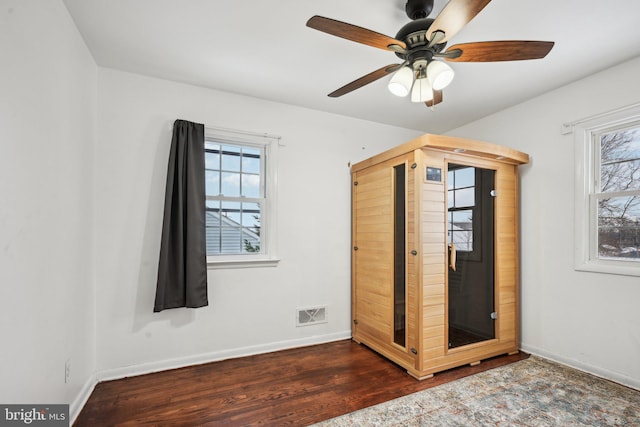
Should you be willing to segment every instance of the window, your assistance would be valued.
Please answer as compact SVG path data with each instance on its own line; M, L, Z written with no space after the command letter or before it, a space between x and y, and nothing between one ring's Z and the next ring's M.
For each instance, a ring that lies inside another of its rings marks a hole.
M275 152L278 141L243 134L230 136L221 131L211 132L207 130L205 141L206 235L206 247L209 266L261 266L278 263L275 257L275 208L273 204L275 196Z
M576 185L576 269L581 270L640 276L640 110L633 114L626 111L626 114L606 115L584 123L576 134L578 160L577 169L580 173Z
M447 179L448 195L447 199L448 205L448 228L447 233L448 239L448 243L453 243L457 251L464 252L473 252L473 209L475 205L475 168L471 167L461 167L451 164L448 172Z

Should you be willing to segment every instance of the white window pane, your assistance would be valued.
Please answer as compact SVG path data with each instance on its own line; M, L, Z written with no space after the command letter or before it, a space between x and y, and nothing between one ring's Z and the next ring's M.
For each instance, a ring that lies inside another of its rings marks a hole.
M260 224L260 213L255 213L247 212L243 211L242 216L242 223L243 227L249 228L254 232L259 232Z
M464 252L470 252L473 250L472 245L472 233L469 231L453 231L451 234L451 238L452 242L455 246L457 251Z
M628 196L624 197L616 197L598 200L598 256L601 258L613 258L636 259L640 259L640 196Z
M630 160L632 161L617 162L601 166L600 183L602 192L623 191L640 189L640 160Z
M640 128L635 128L622 131L613 132L602 135L600 142L601 158L601 162L604 164L617 161L624 160L636 159L640 158Z
M245 154L249 156L260 156L262 151L260 148L257 148L245 146L242 150L243 154Z
M242 159L242 171L246 173L253 173L258 174L262 171L260 169L261 163L259 150L251 150L253 151L257 151L256 155L253 152L249 153L248 149L244 149Z
M222 215L226 221L227 225L239 226L241 223L241 213L240 206L241 206L240 202L222 201Z
M448 221L449 221L448 228L448 243L454 243L458 251L469 252L473 250L473 210L462 210L460 211L453 211L449 212Z
M253 197L255 198L260 197L261 193L260 189L261 189L260 175L246 174L242 174L242 195L246 197Z
M220 201L216 200L207 200L206 203L206 211L209 212L213 212L217 215L219 214L220 210ZM208 218L207 221L207 225L209 225L208 222Z
M228 197L236 197L240 196L240 173L235 173L223 172L221 175L222 182L221 183L221 194Z
M221 218L220 211L220 201L212 201L208 200L206 203L205 219L206 233L206 251L207 255L215 255L220 253L220 222Z
M472 188L467 188L459 190L454 190L454 207L470 207L475 205L475 188L471 187Z
M212 141L207 141L209 140L205 141L205 150L209 150L218 151L220 150L220 144Z
M219 165L220 158L219 153L205 152L205 169L212 170L219 170L220 164Z
M452 223L456 226L462 229L468 230L472 228L472 210L463 210L461 211L455 211L451 212L452 216Z
M250 253L260 252L261 248L261 214L258 204L250 203L245 203L243 206L242 218L243 232L243 248L244 252L252 252Z
M448 190L452 190L454 187L454 172L452 171L448 171L447 174L447 186Z
M465 168L459 169L454 170L455 176L455 188L471 187L475 185L475 168L469 167Z
M235 146L223 145L222 148L222 170L227 171L240 172L240 147Z
M206 227L206 255L216 255L220 254L220 227Z
M242 252L241 230L241 226L234 226L230 224L223 221L223 224L221 228L222 237L221 238L221 247L222 253L229 254L237 254Z
M220 192L220 176L219 172L215 171L208 171L208 169L205 173L205 191L206 195L212 195L217 196Z

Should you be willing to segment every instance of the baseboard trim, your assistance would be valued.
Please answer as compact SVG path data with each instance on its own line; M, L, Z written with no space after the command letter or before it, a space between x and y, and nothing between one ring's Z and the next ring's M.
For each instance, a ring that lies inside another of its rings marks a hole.
M98 382L95 374L92 374L87 380L77 396L71 404L70 403L69 412L70 421L69 425L73 425L75 421L79 415L84 406L87 402L93 391Z
M181 358L171 359L105 370L96 372L96 382L106 381L141 375L195 365L260 354L337 341L351 338L351 330L347 330L330 334L322 335L245 347L195 355Z
M539 356L571 367L623 385L640 391L640 380L630 377L620 373L575 360L561 355L556 354L540 348L522 343L521 348L524 352Z

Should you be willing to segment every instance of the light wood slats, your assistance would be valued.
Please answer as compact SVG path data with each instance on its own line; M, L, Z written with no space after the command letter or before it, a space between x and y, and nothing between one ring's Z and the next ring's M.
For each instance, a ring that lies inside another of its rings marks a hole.
M489 159L495 163L524 164L529 162L529 155L506 147L491 143L441 135L425 134L413 140L375 156L353 165L352 172L363 170L372 166L402 155L406 153L421 149L429 149L442 150L447 153L462 149L465 150L465 158L474 157Z
M418 243L416 233L418 228L416 217L415 201L416 197L415 184L416 186L415 171L408 172L407 210L407 253L407 262L406 305L406 317L407 339L406 346L409 351L411 358L409 369L416 369L416 356L409 350L419 348L418 342L420 334L418 329L419 325L418 318L418 297L419 293L418 289L419 279L417 272L419 268L416 256L411 255L410 251L417 247Z
M442 209L436 210L432 204L427 204L427 210L423 210L422 214L422 218L423 222L428 223L437 223L441 224L447 219ZM439 207L443 208L444 204Z
M384 165L354 174L353 201L353 244L359 248L353 252L353 279L355 290L353 291L352 314L357 323L354 327L354 339L363 342L407 367L412 369L414 355L393 342L394 326L393 286L394 278L394 230L393 189L394 181L393 166L403 163L407 164L406 169L409 173L408 158L402 158ZM416 213L411 201L414 196L412 175L407 172L406 197L407 205L405 209L408 218ZM417 277L413 271L410 257L407 257L407 296L415 294ZM412 301L407 299L406 319L415 325L415 297ZM415 228L415 222L408 219L405 228L409 234L406 239L406 245L413 245L415 241L411 234ZM417 341L415 326L406 330L407 344Z
M422 198L422 221L421 226L423 261L423 321L424 330L421 349L422 369L429 368L431 358L443 356L446 349L445 344L446 339L445 330L445 247L446 242L445 215L445 187L440 183L423 183ZM433 159L427 156L428 165L432 166ZM435 165L441 168L445 174L441 162Z
M444 333L444 317L439 314L435 316L429 316L423 317L423 334L424 338L434 337ZM428 327L433 329L429 329L433 335L429 335L427 332ZM437 328L431 328L433 327L439 327Z
M445 257L444 255L441 251L440 253L432 254L425 254L423 257L423 261L426 267L427 266L431 265L433 266L437 266L438 268L445 263Z
M445 278L443 268L439 268L440 272L430 271L426 271L422 277L423 281L423 286L425 297L429 295L428 289L432 287L428 285L434 285L441 289L440 293L444 294L445 290Z
M364 251L359 250L359 256L366 253L370 259L364 263L354 263L354 287L357 283L357 276L369 282L362 292L354 292L354 298L364 297L371 300L360 308L364 319L371 324L354 328L355 337L406 368L414 377L423 378L434 372L518 350L518 189L516 165L526 163L529 155L511 149L481 142L433 135L426 135L415 140L354 165L351 169L358 188L354 192L354 239ZM498 313L495 339L452 349L447 347L447 295L446 192L445 181L448 162L495 170L495 185L498 195L495 200L495 306ZM407 169L406 227L407 261L407 349L403 349L392 343L393 321L392 293L393 269L379 266L393 262L393 166L401 161L409 166L413 160L418 167L414 170ZM443 176L442 182L426 181L425 166L441 168ZM412 346L417 349L419 357L414 361L405 351ZM464 154L454 153L458 147L466 150ZM381 285L390 291L373 290ZM412 249L417 250L417 257L409 254ZM384 295L388 295L388 303L384 302Z
M383 195L373 198L367 198L358 200L357 211L364 211L370 208L377 207L382 207L387 205L386 201L387 201L390 195Z

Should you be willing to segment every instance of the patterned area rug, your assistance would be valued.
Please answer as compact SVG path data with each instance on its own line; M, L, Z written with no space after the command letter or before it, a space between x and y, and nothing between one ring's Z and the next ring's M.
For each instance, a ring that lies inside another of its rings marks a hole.
M532 355L530 358L400 398L316 424L323 427L346 426L555 426L640 426L640 392Z

